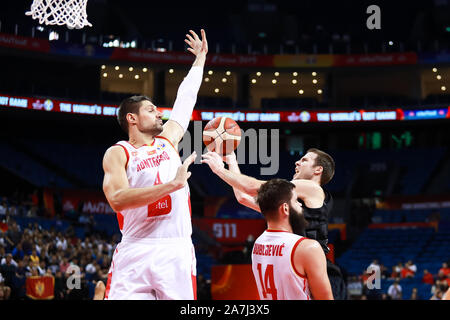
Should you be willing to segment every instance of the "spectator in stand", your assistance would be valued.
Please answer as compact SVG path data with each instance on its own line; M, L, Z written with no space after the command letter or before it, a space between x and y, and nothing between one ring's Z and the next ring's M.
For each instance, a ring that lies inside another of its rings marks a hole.
M414 277L414 273L409 267L408 263L406 263L402 269L400 274L402 279L408 278L412 278Z
M24 258L25 254L24 250L22 248L22 242L19 242L16 247L12 250L13 259L14 259L18 261L22 260Z
M6 248L12 250L20 241L22 237L21 231L20 230L18 226L14 221L12 224L9 224L8 229L7 233L6 231L6 236L5 240L7 240L9 246L10 247Z
M11 289L10 287L5 285L5 280L1 273L0 274L0 300L8 300L10 297L11 293Z
M388 288L388 294L391 298L393 300L401 300L402 298L402 288L400 284L399 283L399 279L396 279L392 285Z
M13 285L13 281L15 274L17 266L17 263L13 264L12 261L13 261L12 256L9 252L5 258L5 262L0 265L0 272L2 275L4 279L4 285L9 287L10 289Z
M375 273L376 273L381 276L381 269L379 263L377 259L373 260L372 263L368 266L367 270L369 270L369 268L375 271ZM371 275L374 272L370 272Z
M38 272L38 273L40 276L44 276L45 275L47 271L46 266L44 261L40 261L39 265L36 268Z
M424 283L432 285L435 283L433 275L426 269L423 272L422 283Z
M450 280L449 275L446 275L444 270L441 268L438 273L438 278L442 285L450 285Z
M13 289L14 293L14 297L18 299L25 297L26 293L26 273L27 269L26 268L25 263L23 260L18 262L18 267L17 267L14 279Z
M417 288L413 288L412 291L411 295L410 300L418 300L418 290Z
M55 286L54 290L55 294L55 299L58 300L63 300L65 299L67 286L66 285L66 280L63 273L61 271L57 271L55 275Z
M356 276L354 276L350 278L347 284L348 299L354 299L355 297L359 297L362 295L363 291L363 286L362 281Z
M63 257L63 260L61 262L59 266L59 270L64 274L66 273L68 268L69 268L70 264L67 257Z
M437 288L433 295L430 299L431 300L442 300L443 296L443 292L438 288L438 290Z
M8 206L6 202L6 200L4 197L1 203L0 201L0 219L2 219L6 217L7 213Z
M449 269L448 264L449 263L446 262L442 263L442 267L440 268L439 273L443 272L442 273L443 275L448 276L450 273L450 267Z
M391 275L388 269L384 264L380 264L380 268L381 276L382 279L388 279Z
M388 294L384 293L382 293L381 298L381 300L391 300L390 296Z
M393 266L392 271L391 278L395 279L396 278L400 277L401 276L401 272L403 268L403 265L400 261L397 265Z
M40 260L39 255L38 257L37 251L38 250L34 249L33 248L32 253L30 256L30 259L33 264L33 266L37 267L38 265L39 267Z
M409 260L406 264L407 268L413 272L414 274L415 275L417 271L417 266L411 261L413 260Z
M448 287L448 283L443 279L442 280L438 278L435 282L436 283L432 286L431 291L431 293L435 296L437 291L445 292L446 291Z
M31 255L33 247L32 240L29 234L28 233L24 233L22 239L22 247L25 255Z

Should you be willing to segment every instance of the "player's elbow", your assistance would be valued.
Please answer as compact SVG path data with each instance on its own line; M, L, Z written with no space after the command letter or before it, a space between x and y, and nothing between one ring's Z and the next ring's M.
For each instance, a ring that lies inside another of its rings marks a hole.
M126 209L125 204L122 200L120 196L121 195L116 194L108 198L108 202L110 206L114 212L120 212Z

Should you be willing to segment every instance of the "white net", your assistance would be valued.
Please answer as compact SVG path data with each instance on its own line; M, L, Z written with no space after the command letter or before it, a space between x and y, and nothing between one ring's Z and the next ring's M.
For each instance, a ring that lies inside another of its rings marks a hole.
M86 6L88 0L34 0L29 11L24 14L31 15L33 19L38 19L40 24L53 25L66 25L70 29L80 29L86 26L92 26L87 19Z

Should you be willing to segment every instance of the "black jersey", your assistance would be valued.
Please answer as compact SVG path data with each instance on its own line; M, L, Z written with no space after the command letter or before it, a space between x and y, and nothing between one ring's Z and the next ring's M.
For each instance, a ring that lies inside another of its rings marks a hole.
M302 204L304 216L308 224L307 228L305 230L305 236L308 238L313 239L318 241L326 254L331 250L327 247L328 241L328 218L333 206L333 199L331 195L328 191L324 190L325 196L324 202L322 207L316 208L308 208L303 201L299 197L298 201Z

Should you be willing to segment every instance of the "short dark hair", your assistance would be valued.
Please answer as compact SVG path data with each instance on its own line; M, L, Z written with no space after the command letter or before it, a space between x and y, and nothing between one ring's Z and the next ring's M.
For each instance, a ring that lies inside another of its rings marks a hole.
M126 117L128 113L132 113L139 114L140 102L144 101L148 101L151 102L151 100L148 96L142 95L137 95L129 97L123 100L120 105L118 110L117 119L121 127L127 134L129 133L129 129L128 122L126 118Z
M293 183L283 179L272 179L262 184L258 191L256 199L257 204L258 204L262 214L263 214L268 221L274 218L279 207L284 203L289 203L292 196L292 192L296 186Z
M320 182L321 185L325 185L327 183L333 178L335 171L335 163L333 159L330 155L325 152L315 148L311 148L307 150L307 154L309 152L315 153L317 156L315 160L315 165L318 166L322 166L323 170Z

